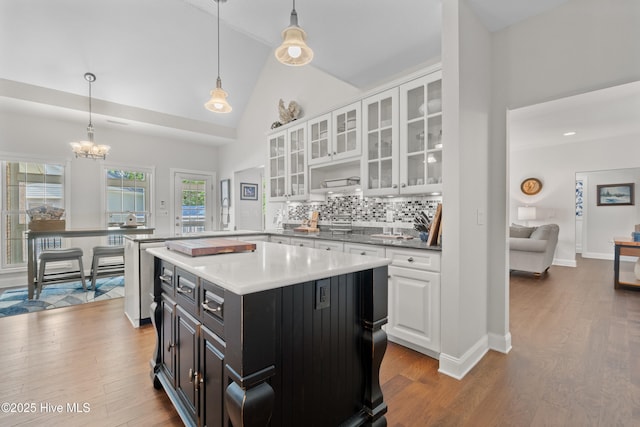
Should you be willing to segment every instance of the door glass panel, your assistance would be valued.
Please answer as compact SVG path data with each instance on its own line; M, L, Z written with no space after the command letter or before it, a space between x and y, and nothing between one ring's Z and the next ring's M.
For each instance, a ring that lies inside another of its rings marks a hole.
M349 131L347 134L347 149L348 151L352 151L356 149L356 131Z
M412 89L407 92L407 119L412 120L420 117L424 117L425 112L424 97L424 86L419 86L419 87Z
M368 124L367 129L368 131L372 131L379 128L379 122L378 103L373 103L368 105Z
M392 138L392 128L386 128L381 131L381 137L382 141L381 148L381 158L386 158L392 156L392 147L393 143Z
M338 153L342 153L346 151L346 145L345 134L343 133L337 135L336 146L336 150Z
M442 112L442 82L443 81L439 80L434 82L429 83L427 87L428 98L427 109L428 114L434 114Z
M181 213L182 233L191 233L205 231L205 224L207 200L207 181L203 180L182 179L181 192L182 190L182 211Z
M292 153L290 157L290 173L292 174L296 174L298 170L297 169L297 164L298 166L297 159L297 153Z
M419 119L419 120L412 122L407 125L407 150L409 153L420 152L425 149L424 138L424 119Z
M368 167L368 189L376 189L380 188L379 185L379 162L369 162Z
M408 157L407 168L407 179L406 181L409 186L421 185L425 183L425 153L417 153Z
M428 173L427 184L433 184L442 183L442 151L435 151L427 153L427 171Z
M380 103L380 127L387 127L392 126L392 98L384 98Z
M442 149L442 115L437 116L431 117L428 120L428 149Z
M388 159L380 161L380 188L391 188L393 183L392 176L392 159Z
M379 159L379 143L378 132L372 132L368 134L368 160Z

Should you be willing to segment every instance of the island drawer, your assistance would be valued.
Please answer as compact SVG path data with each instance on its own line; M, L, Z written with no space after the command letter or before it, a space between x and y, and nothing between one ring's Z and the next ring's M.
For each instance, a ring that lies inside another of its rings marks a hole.
M197 304L198 292L198 280L196 276L179 268L176 268L175 275L175 292L177 303L187 310L191 315L198 316L199 312Z
M158 279L161 288L163 292L171 296L175 295L174 294L174 266L166 261L160 260L157 271L158 271Z
M202 312L201 318L204 325L219 336L224 338L224 289L209 281L201 279L201 295L200 297Z

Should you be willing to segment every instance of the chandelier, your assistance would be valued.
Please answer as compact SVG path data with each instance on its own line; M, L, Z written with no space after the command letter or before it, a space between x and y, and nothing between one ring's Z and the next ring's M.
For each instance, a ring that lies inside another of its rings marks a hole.
M89 83L89 123L87 129L87 141L71 142L70 145L76 158L105 159L111 147L107 145L99 145L94 142L94 128L92 124L92 108L91 85L96 79L95 75L89 72L84 74L85 81L86 79Z

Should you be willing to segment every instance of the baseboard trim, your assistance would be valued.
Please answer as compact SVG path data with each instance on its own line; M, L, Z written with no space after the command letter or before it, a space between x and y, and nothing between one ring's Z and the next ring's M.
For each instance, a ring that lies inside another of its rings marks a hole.
M489 349L497 351L506 354L508 354L512 348L511 341L511 336L510 332L505 335L500 335L492 333L488 333L488 343Z
M485 335L481 338L459 358L454 357L444 353L440 354L438 373L439 372L459 380L463 378L482 358L489 351L489 340L487 335Z
M416 351L435 359L439 359L440 353L437 352L412 343L401 338L396 337L391 335L387 335L388 341L393 343L398 344Z
M577 267L577 263L575 259L560 259L554 258L552 265L568 267Z

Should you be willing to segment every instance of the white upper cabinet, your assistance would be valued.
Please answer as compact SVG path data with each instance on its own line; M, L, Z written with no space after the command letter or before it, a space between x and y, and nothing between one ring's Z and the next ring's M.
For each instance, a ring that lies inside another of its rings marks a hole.
M308 153L309 151L308 160L309 165L319 164L337 160L360 156L361 152L361 147L360 124L361 118L360 101L336 110L331 113L309 120L308 123L310 135Z
M306 149L307 123L302 123L275 134L269 136L269 193L271 201L300 200L305 200L307 195L307 164Z
M309 137L308 140L308 164L310 165L325 162L331 160L332 147L331 142L331 115L330 113L308 120Z
M442 187L442 95L441 72L436 72L412 81L400 86L400 165L399 190L401 194L411 194L441 191Z
M381 195L397 193L398 183L399 150L398 107L398 88L394 88L367 98L362 101L363 117L363 132L365 144L362 159L362 183L364 195Z

